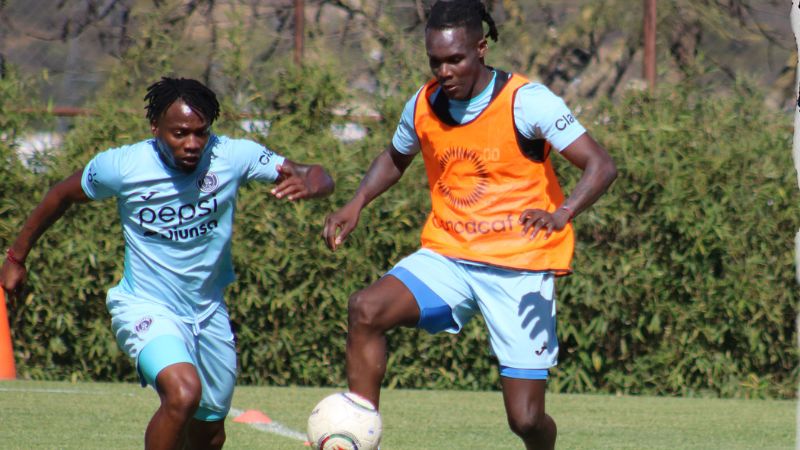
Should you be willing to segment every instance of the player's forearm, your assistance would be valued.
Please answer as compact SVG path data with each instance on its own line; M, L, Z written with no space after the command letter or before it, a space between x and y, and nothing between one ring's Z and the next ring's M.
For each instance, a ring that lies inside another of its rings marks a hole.
M335 187L335 183L328 173L320 165L312 165L309 166L305 175L307 183L310 187L310 193L309 197L317 198L326 196L332 193Z
M598 200L600 196L604 193L617 177L617 169L612 159L608 158L599 158L599 159L591 161L587 165L579 181L563 204L575 215L588 208Z
M88 200L80 187L80 175L76 173L59 183L49 190L42 200L27 218L11 247L14 257L23 262L33 246L47 229L60 218L73 203ZM76 185L80 192L76 191Z
M364 207L399 181L408 165L413 157L404 156L392 148L388 148L375 158L361 182L351 202L357 204L360 208Z
M33 210L26 220L16 239L11 247L13 253L17 259L24 261L34 244L45 231L64 214L71 204L54 195L52 189L44 198L40 204Z

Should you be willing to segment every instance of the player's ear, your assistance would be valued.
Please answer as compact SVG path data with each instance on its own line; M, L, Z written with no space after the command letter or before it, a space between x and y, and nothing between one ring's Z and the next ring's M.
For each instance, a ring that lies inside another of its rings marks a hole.
M157 137L158 131L158 124L154 121L153 120L150 124L151 131L154 137Z
M483 37L478 41L477 46L478 54L479 58L483 59L488 51L488 43L487 38Z

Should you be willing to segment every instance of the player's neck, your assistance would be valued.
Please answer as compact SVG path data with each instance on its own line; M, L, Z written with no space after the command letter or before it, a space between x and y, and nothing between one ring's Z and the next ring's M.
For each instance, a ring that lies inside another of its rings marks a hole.
M471 90L470 95L463 101L468 101L480 95L486 88L493 78L493 71L487 66L483 65L479 75L476 80L476 81Z

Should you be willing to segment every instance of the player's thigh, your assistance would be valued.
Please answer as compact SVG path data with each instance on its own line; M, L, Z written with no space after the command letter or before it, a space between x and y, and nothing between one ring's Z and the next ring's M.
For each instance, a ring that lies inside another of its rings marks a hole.
M230 408L237 374L237 366L235 344L235 339L231 327L228 314L224 307L220 306L214 314L200 324L199 331L196 341L196 350L197 370L203 385L203 394L198 411L194 418L204 421L212 422L224 419L227 415Z
M191 355L192 351L191 333L186 326L173 312L163 305L130 297L115 295L109 292L109 309L112 321L112 330L121 349L136 361L136 367L141 379L143 386L149 384L156 387L156 378L164 368L177 363L196 364Z
M384 276L373 284L357 292L350 297L348 304L348 314L351 325L368 324L373 327L387 329L397 326L414 326L419 318L419 309L412 293L403 283L393 276Z
M473 294L465 275L464 265L454 261L428 249L422 249L402 259L390 270L385 278L398 280L410 294L410 298L416 305L416 324L411 324L432 333L443 331L457 333L474 315L478 310Z
M491 268L472 269L474 276L470 284L477 294L480 308L488 326L492 348L501 365L501 375L517 378L539 379L546 378L547 369L557 364L558 342L556 335L556 312L554 278L551 273L530 273Z
M533 419L535 421L544 417L545 411L545 402L546 380L521 379L519 378L501 377L501 383L505 407L510 421L524 421Z

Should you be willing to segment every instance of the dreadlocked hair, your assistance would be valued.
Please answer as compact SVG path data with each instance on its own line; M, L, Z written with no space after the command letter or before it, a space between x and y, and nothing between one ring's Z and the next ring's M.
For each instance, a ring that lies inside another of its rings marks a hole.
M464 27L470 31L479 31L483 36L483 29L482 22L486 22L488 26L489 30L484 36L497 42L498 37L498 33L496 25L493 19L488 12L484 4L479 0L439 0L432 6L427 23L426 28L440 30L450 28Z
M201 83L193 79L162 77L161 80L149 86L144 99L147 103L145 108L147 119L152 123L156 123L168 107L178 99L183 100L187 105L206 119L209 126L218 118L220 107L214 92Z

